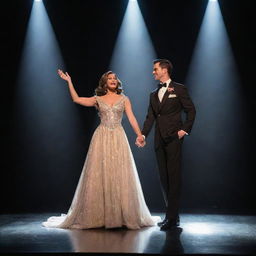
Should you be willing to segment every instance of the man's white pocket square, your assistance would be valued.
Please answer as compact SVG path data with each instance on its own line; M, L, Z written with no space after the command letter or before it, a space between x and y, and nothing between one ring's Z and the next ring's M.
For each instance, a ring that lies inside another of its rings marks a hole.
M167 97L170 98L174 98L178 96L175 94L171 94Z

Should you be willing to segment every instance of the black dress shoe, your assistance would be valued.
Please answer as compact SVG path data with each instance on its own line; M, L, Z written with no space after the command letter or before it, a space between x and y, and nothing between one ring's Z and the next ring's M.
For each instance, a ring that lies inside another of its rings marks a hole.
M180 226L180 220L179 215L176 220L177 227L178 226Z
M167 220L166 216L163 221L157 223L157 225L161 227Z
M160 230L166 231L164 230L170 230L179 226L179 220L168 220L161 226Z

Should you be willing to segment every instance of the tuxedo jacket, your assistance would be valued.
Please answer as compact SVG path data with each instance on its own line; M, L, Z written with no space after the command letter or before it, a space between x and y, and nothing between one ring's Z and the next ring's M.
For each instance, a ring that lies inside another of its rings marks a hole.
M147 137L152 127L154 122L156 121L155 130L155 147L159 146L159 140L162 140L167 143L173 139L178 137L178 131L183 130L189 134L190 134L195 118L196 112L195 107L188 93L187 89L184 85L171 81L165 93L161 102L159 101L158 94L159 88L155 89L150 95L150 99L147 116L143 126L142 133L144 135ZM182 114L183 110L186 116L185 120L182 120Z

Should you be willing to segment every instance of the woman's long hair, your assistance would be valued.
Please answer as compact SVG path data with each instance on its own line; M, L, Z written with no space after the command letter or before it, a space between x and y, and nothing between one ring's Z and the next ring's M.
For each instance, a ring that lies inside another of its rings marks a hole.
M107 92L107 81L108 77L110 74L114 74L116 77L117 81L117 85L116 90L115 88L117 94L121 94L123 92L122 85L121 81L120 81L115 73L111 71L106 71L108 72L104 73L99 81L99 85L98 86L95 90L95 94L98 96L102 96L106 94Z

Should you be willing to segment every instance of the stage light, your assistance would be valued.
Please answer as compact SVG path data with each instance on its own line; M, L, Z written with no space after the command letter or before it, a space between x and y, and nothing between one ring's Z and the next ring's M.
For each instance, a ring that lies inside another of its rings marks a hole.
M117 74L123 83L124 94L127 95L132 103L134 113L141 128L147 112L149 101L149 96L151 91L156 88L156 81L153 80L152 74L153 60L156 59L156 54L150 37L137 1L133 1L129 0L127 7L119 32L112 56L110 65L110 69L117 73ZM134 144L135 140L135 135L125 115L124 118L123 123L131 146L138 170L147 170L147 172L141 172L141 175L145 174L145 177L141 177L141 181L146 198L151 198L156 196L152 190L149 184L153 184L154 180L158 180L156 169L156 163L153 144L153 130L147 140L147 147L143 148L143 152ZM155 193L161 198L162 196L160 186L156 188ZM149 201L149 207L158 209L162 206L151 205Z
M34 191L36 196L38 189L40 194L43 193L44 189L37 177L44 176L51 177L60 175L60 171L64 176L68 173L63 172L63 166L69 166L74 163L66 162L76 156L71 156L76 150L76 146L71 142L75 140L77 129L78 112L70 98L69 92L65 87L65 82L58 77L57 70L59 68L64 69L64 62L53 30L43 3L42 0L40 4L34 2L31 12L23 48L17 84L13 117L13 135L17 150L17 165L26 177L28 186L24 187L23 194L29 198L33 196L30 191ZM50 190L58 184L57 178L56 184L51 184L52 180L49 178L47 181ZM66 156L67 148L69 153Z
M220 191L227 196L232 196L232 191L236 191L235 183L229 178L238 179L241 172L247 164L243 155L247 151L240 150L244 147L245 139L244 131L246 122L245 97L241 88L239 74L221 12L218 1L213 4L209 2L208 3L195 47L186 81L190 94L194 101L197 109L197 114L192 133L188 145L184 144L184 170L194 170L193 177L186 179L192 182L183 187L188 190L184 193L193 195L198 198L193 188L198 186L198 191L207 191L207 197L214 201L207 203L219 206L221 200L225 201L218 193L215 188L221 186ZM195 160L196 156L200 156L201 161ZM226 137L223 132L224 130L229 131ZM203 177L203 180L196 179L195 177ZM207 169L207 175L204 174Z
M155 86L155 82L152 78L152 62L156 57L156 55L149 35L137 1L133 1L129 0L128 4L113 52L109 68L118 74L124 85L124 89L134 102L136 107L139 111L138 116L141 122L144 117L147 108L148 100L145 96L145 102L141 101L141 97L137 97L137 95L149 95L149 94ZM138 86L137 81L140 81L140 86ZM142 72L138 72L139 69Z
M213 225L211 223L207 223L193 222L195 223L191 223L185 224L185 231L189 233L196 234L206 234L204 235L210 234L217 233L217 228Z

